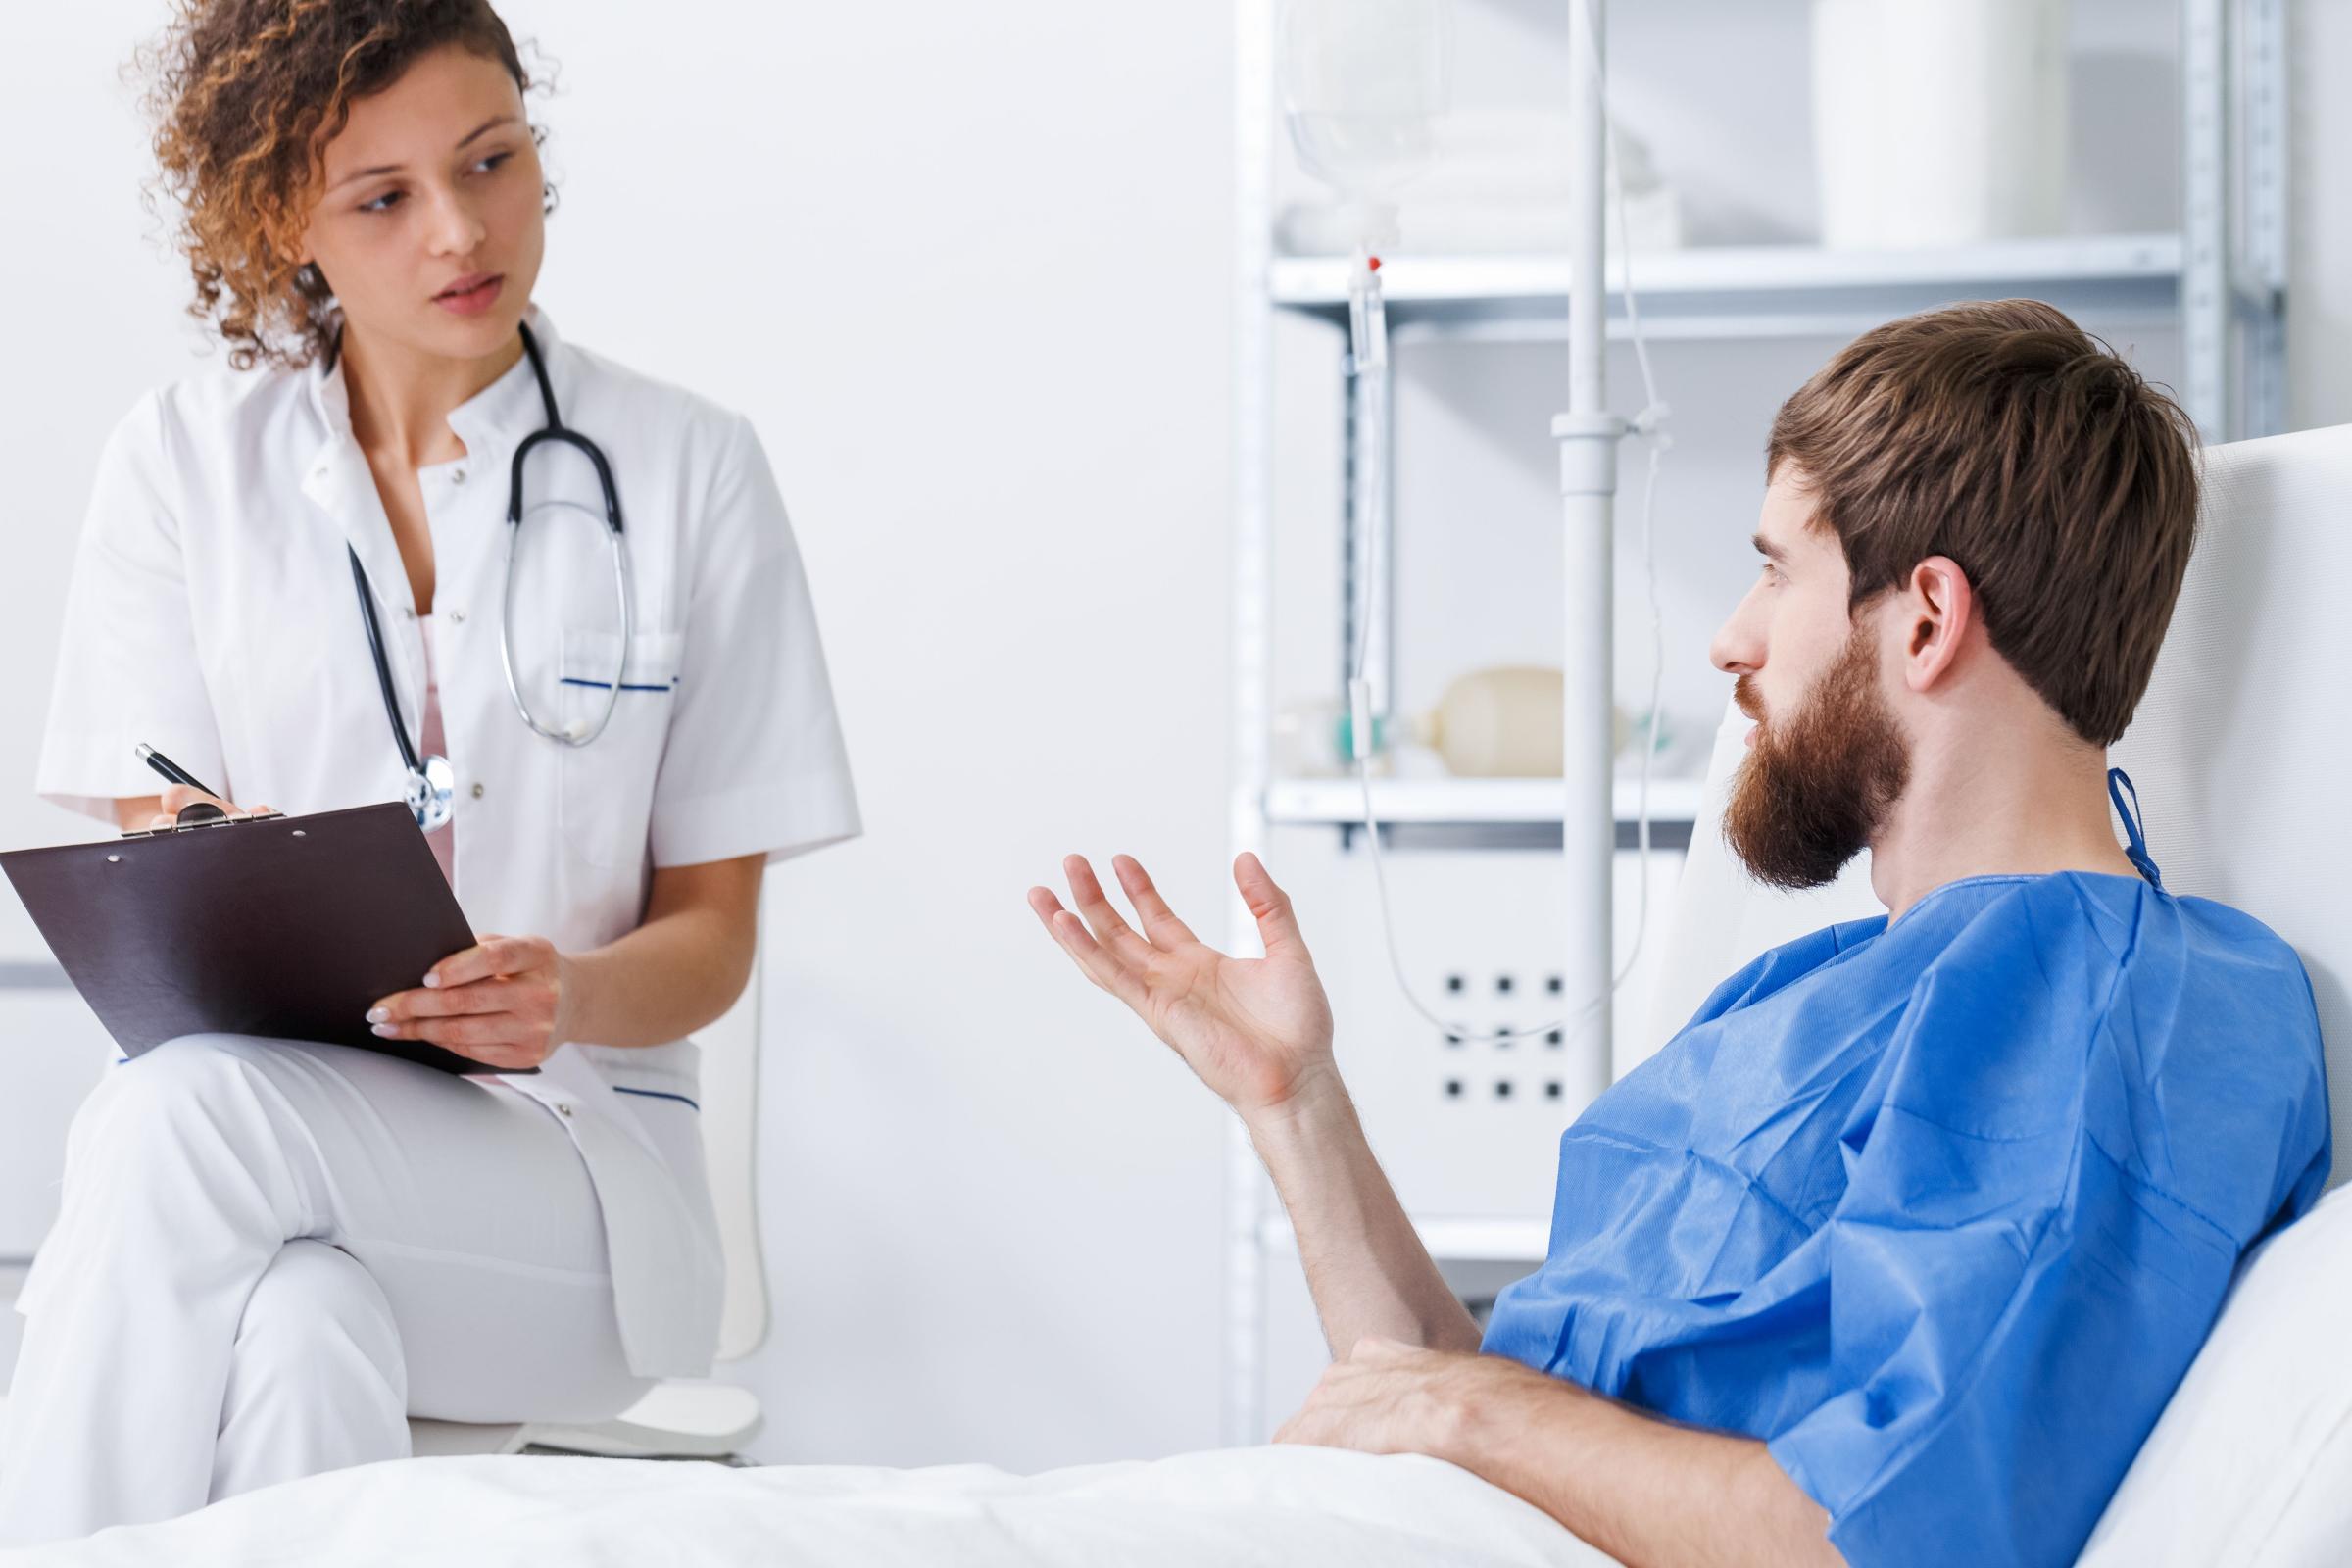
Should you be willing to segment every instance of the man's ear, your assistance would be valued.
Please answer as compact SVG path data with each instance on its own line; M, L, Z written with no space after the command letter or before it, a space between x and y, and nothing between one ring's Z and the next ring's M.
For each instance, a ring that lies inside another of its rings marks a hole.
M1973 587L1963 569L1947 556L1927 557L1915 566L1900 595L1901 633L1906 682L1913 691L1927 691L1947 675L1975 619Z

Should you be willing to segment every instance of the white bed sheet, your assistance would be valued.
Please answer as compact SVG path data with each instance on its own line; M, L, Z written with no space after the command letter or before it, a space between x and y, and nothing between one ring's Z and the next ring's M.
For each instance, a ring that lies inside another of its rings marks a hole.
M411 1459L328 1474L244 1495L171 1523L120 1529L9 1557L10 1568L172 1564L176 1568L260 1568L272 1564L669 1565L756 1563L790 1568L1197 1568L1209 1564L1255 1568L1615 1568L1614 1562L1529 1504L1441 1460L1288 1446L1194 1453L1156 1462L1098 1465L1024 1478L977 1465L915 1470L792 1466L734 1470L710 1464L547 1457Z

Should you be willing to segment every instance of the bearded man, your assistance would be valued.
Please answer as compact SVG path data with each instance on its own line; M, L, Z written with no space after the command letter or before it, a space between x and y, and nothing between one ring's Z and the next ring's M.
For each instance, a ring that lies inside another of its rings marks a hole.
M1088 977L1126 1003L1244 1117L1287 1205L1335 1362L1282 1440L1444 1457L1526 1498L1627 1564L2064 1564L2073 1561L2213 1322L2240 1254L2317 1200L2330 1162L2321 1041L2311 987L2292 949L2247 913L2167 892L2106 756L2145 689L2193 547L2198 504L2194 430L2173 402L2048 305L2005 300L1895 320L1851 343L1778 411L1767 448L1757 581L1716 637L1712 657L1755 726L1724 823L1729 844L1759 879L1791 889L1822 885L1866 847L1884 916L1833 926L1767 953L1723 982L1672 1042L1593 1102L1563 1134L1548 1260L1503 1294L1484 1336L1445 1285L1374 1159L1332 1059L1332 1016L1288 899L1251 855L1234 866L1265 955L1237 960L1196 940L1131 858L1113 861L1140 925L1122 918L1082 858L1064 861L1076 913L1039 887L1029 903Z

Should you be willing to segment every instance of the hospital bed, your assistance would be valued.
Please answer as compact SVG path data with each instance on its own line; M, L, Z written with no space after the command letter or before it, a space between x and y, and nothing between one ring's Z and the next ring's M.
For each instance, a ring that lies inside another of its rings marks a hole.
M819 1565L1265 1565L1446 1563L1467 1568L1605 1568L1609 1561L1514 1497L1438 1461L1302 1449L1242 1449L1016 1478L979 1466L906 1472L830 1467L744 1469L580 1458L455 1457L370 1466L260 1492L179 1520L25 1555L31 1564L769 1562ZM2222 447L2210 455L2205 532L2151 690L2116 759L2136 780L2152 850L2172 890L2239 904L2297 946L2312 976L2327 1040L2339 1165L2352 1165L2352 846L2335 813L2352 749L2343 720L2340 598L2352 580L2352 426ZM2352 1553L2352 1194L2340 1189L2243 1264L2217 1326L2109 1507L2078 1568L2340 1568ZM1716 982L1765 947L1844 916L1877 912L1862 865L1829 888L1794 897L1759 889L1737 871L1713 826L1740 752L1738 715L1728 712L1675 907L1652 1029L1626 1042L1621 1068L1654 1050Z

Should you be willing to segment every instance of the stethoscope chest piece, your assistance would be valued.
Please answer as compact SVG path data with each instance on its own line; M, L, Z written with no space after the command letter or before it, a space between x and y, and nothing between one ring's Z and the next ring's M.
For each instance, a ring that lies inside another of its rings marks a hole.
M436 754L420 755L401 716L380 627L372 603L372 592L356 551L350 552L350 562L381 695L405 769L404 800L421 831L429 833L449 823L454 813L455 770L446 757Z
M430 753L421 759L421 766L408 772L405 790L406 804L422 831L430 833L448 824L453 816L456 790L454 768L446 757Z

